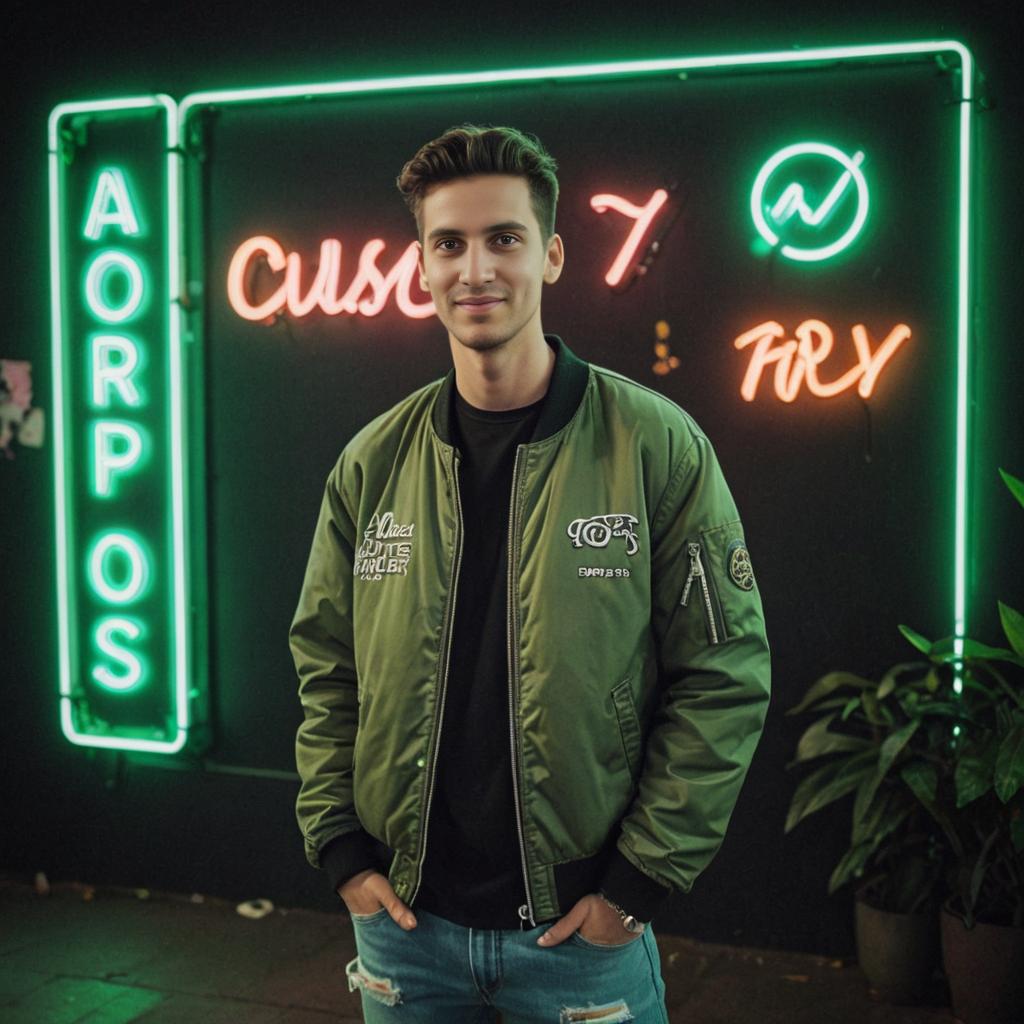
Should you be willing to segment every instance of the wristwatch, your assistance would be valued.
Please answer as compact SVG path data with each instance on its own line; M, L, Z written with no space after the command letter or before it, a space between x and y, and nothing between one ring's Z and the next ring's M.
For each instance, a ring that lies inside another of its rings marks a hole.
M618 913L624 928L629 932L635 934L641 934L644 932L646 925L635 918L609 899L603 892L597 893L603 901Z

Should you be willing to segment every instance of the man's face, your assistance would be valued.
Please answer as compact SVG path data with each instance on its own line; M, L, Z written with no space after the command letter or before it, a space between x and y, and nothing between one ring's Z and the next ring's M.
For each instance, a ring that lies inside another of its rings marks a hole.
M540 303L543 282L554 283L561 271L563 255L561 238L556 234L546 242L531 205L527 179L511 175L477 175L432 186L421 204L420 285L429 291L452 342L479 351L523 343L540 329Z

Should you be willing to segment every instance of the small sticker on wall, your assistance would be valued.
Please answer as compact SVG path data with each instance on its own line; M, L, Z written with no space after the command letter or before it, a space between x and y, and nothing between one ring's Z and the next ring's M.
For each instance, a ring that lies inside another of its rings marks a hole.
M0 449L9 460L15 457L10 445L15 438L22 446L40 448L43 444L45 420L43 410L31 407L32 393L31 362L1 359L0 364Z

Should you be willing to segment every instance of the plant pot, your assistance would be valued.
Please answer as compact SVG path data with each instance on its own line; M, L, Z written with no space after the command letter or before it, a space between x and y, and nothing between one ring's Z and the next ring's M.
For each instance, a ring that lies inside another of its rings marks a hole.
M932 986L931 979L938 962L939 947L938 914L934 907L924 912L912 914L896 913L879 909L866 902L862 891L857 893L855 903L855 930L858 961L870 985L887 1002L897 1005L919 1005L925 1002Z
M966 1024L1019 1024L1024 1006L1024 928L978 922L969 930L955 909L951 899L946 901L941 912L941 935L943 962L950 989L953 1014Z

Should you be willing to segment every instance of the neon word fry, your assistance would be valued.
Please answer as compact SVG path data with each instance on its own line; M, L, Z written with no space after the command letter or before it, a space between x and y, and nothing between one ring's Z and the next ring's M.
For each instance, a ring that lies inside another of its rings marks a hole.
M767 321L738 336L733 343L738 350L753 346L753 350L741 388L741 395L747 401L753 401L763 374L770 364L774 364L774 385L776 396L783 402L793 402L805 383L810 394L825 398L832 397L856 385L858 393L863 399L870 396L880 373L902 343L910 337L912 330L905 324L896 324L876 350L872 350L866 327L862 323L852 326L852 336L858 363L834 381L824 382L819 379L818 368L832 353L834 340L832 329L820 319L806 319L795 329L795 338L775 344L787 334L785 328L776 321Z
M263 235L250 238L241 244L233 255L228 272L228 294L230 305L240 317L252 321L262 321L285 309L294 317L303 317L319 307L327 315L358 314L369 317L380 314L393 290L396 304L403 314L415 320L434 315L435 309L432 299L422 303L412 300L411 287L418 279L416 243L411 243L386 275L378 267L377 260L385 248L385 241L373 238L363 246L354 277L342 295L338 295L342 257L342 242L330 237L321 242L319 263L314 277L307 290L303 291L303 268L301 254L294 252L287 253L275 239ZM285 274L271 294L260 302L250 298L250 287L257 262L262 258L274 274Z

